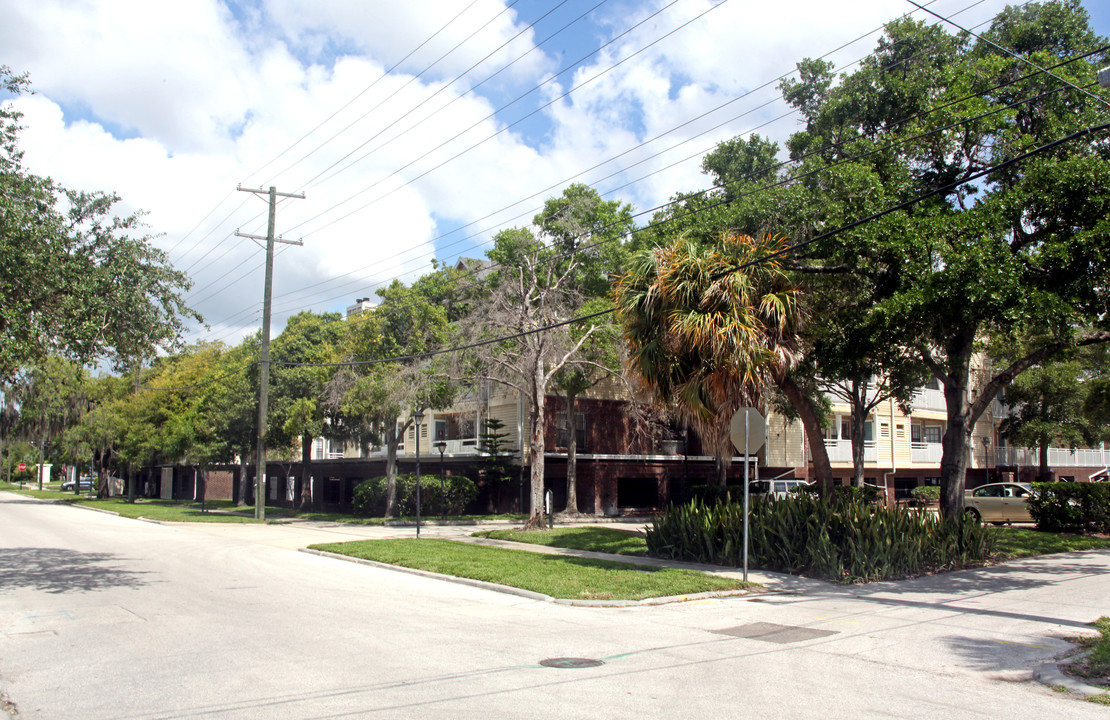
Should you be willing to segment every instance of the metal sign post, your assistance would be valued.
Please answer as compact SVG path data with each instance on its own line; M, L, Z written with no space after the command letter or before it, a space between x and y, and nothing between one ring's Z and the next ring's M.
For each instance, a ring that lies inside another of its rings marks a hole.
M743 534L743 578L744 582L748 582L748 559L749 537L749 492L748 469L749 443L749 410L745 407L744 414L744 462L743 483L744 511Z

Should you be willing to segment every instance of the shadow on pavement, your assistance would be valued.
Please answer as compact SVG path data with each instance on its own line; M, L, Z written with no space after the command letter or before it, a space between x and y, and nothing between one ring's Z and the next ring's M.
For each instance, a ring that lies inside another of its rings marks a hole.
M987 672L1026 668L1031 664L1043 661L1046 654L1059 649L1055 644L1046 639L1045 644L995 641L966 637L952 636L943 640L952 651L966 659L972 669Z
M58 548L10 548L0 550L0 593L10 590L22 588L51 593L92 591L121 587L137 588L149 584L142 578L146 574L121 569L113 565L123 557L108 553L90 553Z

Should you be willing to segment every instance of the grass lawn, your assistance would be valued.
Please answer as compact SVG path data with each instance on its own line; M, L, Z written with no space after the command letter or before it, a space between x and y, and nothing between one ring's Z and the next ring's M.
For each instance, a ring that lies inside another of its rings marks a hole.
M77 504L89 507L115 512L124 517L135 518L141 517L153 520L173 522L195 522L252 523L256 522L250 508L244 513L229 514L224 512L210 512L214 510L235 510L234 502L228 501L206 501L203 511L201 503L153 499L138 499L132 504L121 498L108 499L81 499Z
M373 540L315 545L311 548L389 564L516 587L564 599L613 600L639 600L653 597L678 596L709 591L735 590L756 585L686 570L634 566L623 563L554 556L446 540L409 538L392 540Z
M1071 663L1064 668L1068 674L1080 678L1089 684L1099 687L1110 688L1110 617L1103 616L1091 624L1099 631L1100 637L1095 638L1089 637L1075 638L1071 639L1087 649L1087 653L1081 658ZM1105 704L1110 704L1110 695L1099 696Z
M1007 527L994 529L997 541L996 552L1004 559L1009 559L1064 552L1110 547L1110 538L1060 533L1049 533L1031 529Z
M634 556L647 556L646 541L642 533L605 527L572 527L541 531L524 531L517 529L495 530L475 533L476 536L557 547Z

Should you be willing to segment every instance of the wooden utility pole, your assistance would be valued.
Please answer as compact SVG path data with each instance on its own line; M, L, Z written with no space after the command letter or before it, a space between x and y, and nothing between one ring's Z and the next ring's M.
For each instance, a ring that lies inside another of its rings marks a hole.
M266 445L268 401L268 391L270 364L269 355L274 242L303 246L302 241L290 241L275 237L277 196L304 199L304 194L279 193L273 185L268 189L269 202L268 228L266 237L236 232L237 236L266 241L266 257L264 291L263 329L262 342L260 354L260 379L257 442L257 460L255 494L255 517L260 520L265 519L266 481ZM236 190L260 194L267 192L260 189L247 189L240 186Z

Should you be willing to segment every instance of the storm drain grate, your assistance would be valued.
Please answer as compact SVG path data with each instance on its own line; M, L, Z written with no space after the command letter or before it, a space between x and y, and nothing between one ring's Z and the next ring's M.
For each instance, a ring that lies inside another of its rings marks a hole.
M788 626L764 622L758 622L715 631L716 633L740 638L744 638L779 644L785 644L805 641L830 636L838 633L834 631L794 626Z
M572 669L602 666L603 662L599 660L586 658L581 658L565 657L563 658L551 658L540 661L540 665L548 667L564 669Z

